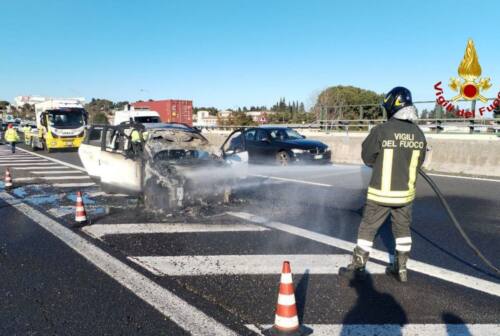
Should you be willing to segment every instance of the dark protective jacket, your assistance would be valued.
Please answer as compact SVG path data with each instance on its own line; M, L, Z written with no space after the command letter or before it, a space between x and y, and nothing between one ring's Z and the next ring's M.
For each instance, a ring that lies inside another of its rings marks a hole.
M415 187L418 170L424 162L427 143L424 134L417 125L410 121L391 118L388 122L374 127L362 145L362 158L365 164L373 168L372 175L366 198L378 204L390 206L402 206L411 203L415 197Z

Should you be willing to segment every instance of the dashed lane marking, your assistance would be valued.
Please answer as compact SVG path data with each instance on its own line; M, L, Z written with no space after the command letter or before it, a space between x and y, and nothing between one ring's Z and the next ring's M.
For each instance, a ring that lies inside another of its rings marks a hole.
M90 179L90 177L85 175L86 176L71 175L67 175L65 176L40 176L36 178L38 178L46 180L77 180Z
M48 162L48 160L42 159L19 159L11 158L13 159L5 160L0 160L0 163L12 163L10 162L20 163L41 162Z
M214 275L249 275L272 274L279 274L283 261L290 261L293 273L298 274L338 274L339 268L349 263L351 256L346 254L322 254L318 255L227 255L205 256L201 255L189 256L132 256L127 258L158 276L191 276ZM371 263L367 268L368 272L374 274L383 274L385 271L385 267L379 264Z
M237 232L268 231L269 229L259 225L249 224L196 224L174 223L129 223L125 224L96 224L84 227L82 231L100 240L104 235L134 234L181 233L214 232Z
M69 167L62 166L58 166L50 165L52 166L48 166L26 167L17 167L14 169L19 170L25 170L42 169L46 170L53 169L72 169Z
M318 336L331 336L354 335L364 336L373 335L396 336L412 336L433 335L431 336L468 335L481 336L500 335L500 324L408 324L404 325L394 324L344 324L312 324L303 326L305 330L309 329L313 331L313 335ZM246 325L246 327L257 334L262 335L261 330L270 329L272 325Z
M500 183L500 179L481 178L477 177L470 177L451 175L441 174L431 173L427 173L427 175L432 176L442 177L459 179L472 180L483 181Z
M57 222L5 192L0 192L0 198L55 236L102 271L147 303L185 330L193 335L207 336L212 335L232 335L237 336L238 334L191 305L172 292L162 287L91 243Z
M407 265L408 269L433 277L473 289L497 296L500 296L500 284L478 278L432 265L422 262L414 260L409 260ZM305 238L348 251L352 251L356 245L351 242L336 238L288 224L272 221L262 217L242 212L227 212L229 215L268 227L274 229L282 231ZM369 257L384 262L388 262L388 253L380 250L373 249Z
M71 174L73 173L82 174L82 172L77 170L56 170L52 171L48 170L44 170L42 171L30 171L30 173L39 175L44 174Z
M38 153L30 152L22 148L20 148L18 149L24 152L32 155L52 161L78 170L86 172L86 171L83 167L65 162L57 159L39 154Z
M66 188L83 187L88 187L93 186L96 184L92 182L88 182L90 183L58 183L52 184L53 187L58 188Z
M53 166L57 164L55 163L46 162L42 163L17 163L13 162L11 163L4 163L0 164L0 166L11 167L19 167L32 166L30 167L37 166Z

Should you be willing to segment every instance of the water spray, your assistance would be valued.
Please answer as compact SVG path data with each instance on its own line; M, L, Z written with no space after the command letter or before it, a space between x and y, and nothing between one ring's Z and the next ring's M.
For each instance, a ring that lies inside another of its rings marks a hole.
M454 225L466 242L467 244L484 263L498 274L500 274L500 269L493 265L481 252L474 244L465 232L452 211L443 195L438 187L435 183L423 170L419 169L420 175L425 179L436 194L441 203L445 209L450 219Z

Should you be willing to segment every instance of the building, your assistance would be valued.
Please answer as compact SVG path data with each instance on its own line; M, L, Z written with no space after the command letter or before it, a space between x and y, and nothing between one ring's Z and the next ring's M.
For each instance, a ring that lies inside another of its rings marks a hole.
M272 111L248 111L250 112L245 112L246 115L251 117L253 121L259 124L264 124L268 123L269 119L268 116L271 114L276 113Z
M16 108L20 108L26 104L28 104L34 106L35 104L43 102L47 100L47 97L35 96L16 96L14 99L14 105Z
M168 100L158 100L140 101L130 104L136 108L147 108L151 110L159 113L162 122L172 122L183 123L191 126L193 122L192 117L193 104L191 100L174 100L170 99Z
M217 116L213 116L209 114L209 111L199 110L201 111L198 111L196 116L196 120L193 124L193 126L200 127L216 127L218 124L218 120Z

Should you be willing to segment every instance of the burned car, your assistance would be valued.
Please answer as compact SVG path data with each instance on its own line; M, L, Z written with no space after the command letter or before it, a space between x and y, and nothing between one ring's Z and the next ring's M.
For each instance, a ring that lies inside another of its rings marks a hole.
M209 142L198 130L183 124L151 124L145 125L134 123L115 126L104 126L94 125L89 128L78 152L81 160L91 178L100 184L105 192L142 196L146 208L157 210L177 208L199 202L207 203L215 199L219 201L228 201L232 183L246 175L245 167L248 160L248 154L242 150L224 150L227 140L221 149L213 147ZM132 132L137 132L141 135L133 140Z

